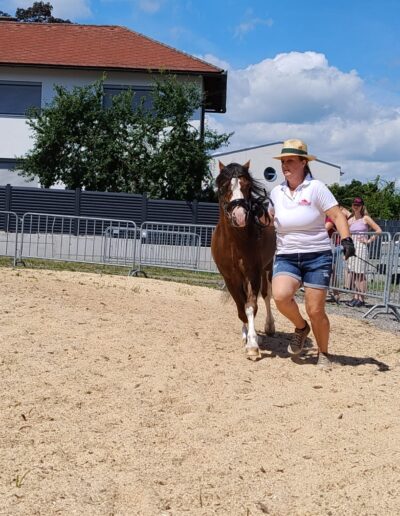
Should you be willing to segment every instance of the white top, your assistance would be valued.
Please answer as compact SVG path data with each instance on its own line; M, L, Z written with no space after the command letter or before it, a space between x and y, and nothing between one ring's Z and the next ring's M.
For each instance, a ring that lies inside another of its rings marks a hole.
M274 187L270 195L272 202L269 209L270 214L274 216L274 223L277 234L277 254L287 254L317 252L331 249L331 243L325 227L325 212L339 203L323 182L314 179L309 174L296 189L292 195L286 181L280 185Z

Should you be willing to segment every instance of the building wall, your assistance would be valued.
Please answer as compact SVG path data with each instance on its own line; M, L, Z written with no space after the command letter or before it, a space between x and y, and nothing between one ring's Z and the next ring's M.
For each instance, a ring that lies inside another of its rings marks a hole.
M41 103L42 107L51 102L54 97L54 84L59 84L70 90L75 86L83 86L91 84L102 77L102 71L98 71L67 69L59 69L32 67L0 67L0 81L31 82L41 83L42 87L41 94ZM0 185L11 184L15 186L39 186L37 181L27 183L24 179L1 163L1 161L12 160L25 154L31 147L33 143L31 130L26 123L26 117L21 115L4 115L0 114ZM118 72L106 72L105 85L148 86L152 84L152 77L146 73ZM179 76L179 80L195 82L202 86L202 77Z
M213 177L217 177L219 170L219 160L225 165L234 162L243 164L250 160L250 171L253 177L263 182L267 190L271 191L274 186L281 183L284 179L281 169L280 161L273 158L273 156L279 155L282 147L282 142L275 142L270 144L234 151L214 154L210 166ZM340 182L340 166L328 163L319 160L310 162L310 168L314 177L322 181L328 185ZM267 167L273 168L276 172L276 178L270 182L265 179L264 172Z

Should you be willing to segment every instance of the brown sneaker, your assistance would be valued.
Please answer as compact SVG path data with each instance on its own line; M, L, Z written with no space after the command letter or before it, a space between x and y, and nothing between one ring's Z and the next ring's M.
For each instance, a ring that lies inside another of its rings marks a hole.
M300 354L303 349L305 341L307 337L310 332L310 327L307 321L305 327L302 329L298 329L296 328L289 345L288 350L290 353L295 355Z

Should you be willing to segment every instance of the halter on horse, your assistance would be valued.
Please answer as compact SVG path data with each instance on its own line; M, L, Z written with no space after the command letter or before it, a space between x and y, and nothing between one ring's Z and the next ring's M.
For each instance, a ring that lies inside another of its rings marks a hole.
M269 225L270 219L268 212L268 208L269 198L265 189L252 178L249 172L249 161L243 166L233 162L225 167L220 161L220 173L216 180L220 202L226 216L233 226L242 227L248 225L251 217L256 224L262 227ZM266 222L260 221L262 217Z
M275 330L270 306L271 290L272 263L275 250L275 232L270 220L267 209L267 195L265 191L251 176L249 172L249 163L242 165L235 163L225 166L220 162L220 173L216 180L219 195L220 213L219 221L213 235L211 247L214 260L225 281L226 286L236 304L239 318L243 322L242 337L246 347L247 357L253 360L260 357L257 334L255 328L254 321L257 311L257 298L260 291L266 305L267 315L265 326L265 332L272 335Z

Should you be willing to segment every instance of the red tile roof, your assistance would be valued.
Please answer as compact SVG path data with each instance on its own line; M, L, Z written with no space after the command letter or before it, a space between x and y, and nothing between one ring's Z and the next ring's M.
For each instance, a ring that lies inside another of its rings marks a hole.
M54 66L130 70L163 70L179 72L221 73L221 69L124 27L68 24L22 23L0 21L0 64Z

